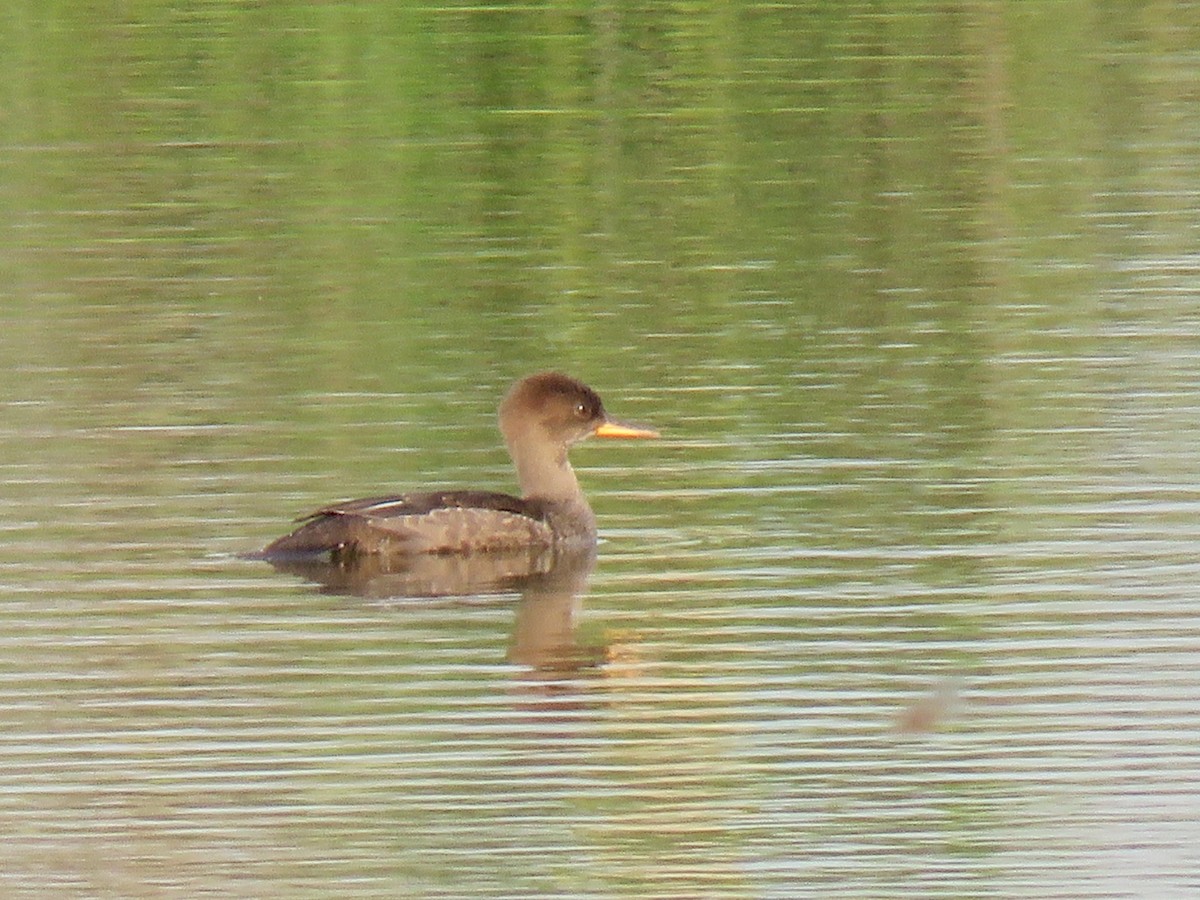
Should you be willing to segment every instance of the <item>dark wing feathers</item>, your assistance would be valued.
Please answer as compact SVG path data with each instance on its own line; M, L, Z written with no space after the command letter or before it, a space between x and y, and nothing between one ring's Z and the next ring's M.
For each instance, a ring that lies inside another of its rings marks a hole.
M531 516L539 520L545 520L539 504L499 492L458 490L378 496L330 504L302 517L296 521L307 521L324 516L359 515L375 518L424 515L442 509L486 509Z
M474 491L444 491L364 498L328 505L303 518L299 528L268 545L261 553L266 557L298 556L330 552L338 556L380 553L451 553L506 549L553 543L553 536L543 504L502 493Z

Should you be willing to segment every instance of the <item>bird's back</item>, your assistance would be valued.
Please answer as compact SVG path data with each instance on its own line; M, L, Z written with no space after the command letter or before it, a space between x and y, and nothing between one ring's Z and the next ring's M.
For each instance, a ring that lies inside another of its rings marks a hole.
M550 521L554 512L547 503L496 492L470 491L437 491L366 498L328 505L305 517L303 525L265 547L261 554L266 558L331 553L344 557L367 554L473 553L552 545L557 537Z

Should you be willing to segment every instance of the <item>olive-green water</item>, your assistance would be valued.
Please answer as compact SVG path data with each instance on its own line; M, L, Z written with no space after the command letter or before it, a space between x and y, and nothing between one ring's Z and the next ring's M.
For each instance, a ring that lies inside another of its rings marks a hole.
M0 892L4 897L1192 897L1200 891L1200 10L1195 3L1019 3L307 4L10 4L0 18ZM551 589L424 600L315 584L238 556L288 529L294 516L332 500L437 484L513 489L493 410L512 379L551 367L592 383L615 415L659 427L660 442L582 444L572 455L603 533L594 572Z

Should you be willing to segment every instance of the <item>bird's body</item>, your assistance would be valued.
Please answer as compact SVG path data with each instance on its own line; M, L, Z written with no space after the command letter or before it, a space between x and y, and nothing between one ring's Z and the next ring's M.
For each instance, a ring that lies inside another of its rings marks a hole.
M260 554L268 559L329 553L340 560L368 554L398 555L483 553L596 542L595 519L566 456L570 445L586 437L655 437L656 432L610 421L596 392L576 380L557 373L543 373L520 380L509 391L500 407L499 421L522 488L522 496L475 490L430 491L368 498L332 504L309 514L297 529L269 544Z
M502 493L475 491L438 491L360 499L326 506L306 517L304 525L266 548L265 554L318 552L333 550L356 553L454 553L499 551L531 546L546 546L575 537L586 540L595 538L593 517L556 517L553 505L536 499L528 500ZM551 520L566 518L557 530Z

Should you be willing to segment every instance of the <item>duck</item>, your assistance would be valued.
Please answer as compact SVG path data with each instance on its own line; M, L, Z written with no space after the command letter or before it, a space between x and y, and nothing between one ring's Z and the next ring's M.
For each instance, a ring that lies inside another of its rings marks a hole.
M566 546L591 547L597 543L596 521L567 455L573 445L587 438L636 439L660 437L656 430L611 419L597 393L581 381L559 372L543 372L526 376L511 386L498 406L498 425L516 472L521 495L482 490L436 490L370 497L330 504L299 518L296 529L270 543L255 556L270 560L322 557L342 563L363 557L538 552Z

